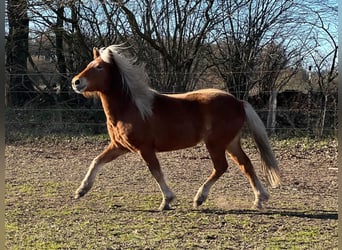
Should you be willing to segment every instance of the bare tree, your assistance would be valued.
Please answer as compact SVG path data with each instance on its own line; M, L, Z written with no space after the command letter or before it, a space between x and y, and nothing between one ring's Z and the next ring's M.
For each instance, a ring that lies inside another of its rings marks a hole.
M228 0L221 3L222 13L221 34L218 38L212 54L216 63L216 67L219 73L225 81L226 87L229 90L241 99L247 99L249 92L259 80L256 75L259 65L258 59L265 46L270 43L282 43L286 36L294 25L291 14L295 8L295 3L291 0L274 1L272 0L256 0L242 1Z
M114 1L125 15L130 26L134 45L139 50L138 55L139 58L145 58L148 70L152 79L152 85L164 91L170 91L179 92L193 89L196 85L197 80L206 69L205 57L207 52L208 36L209 32L214 28L216 20L213 18L215 14L214 1L212 0L203 1L199 0L194 1L168 0L157 1L153 0L135 1L130 1L124 2L117 0Z
M101 47L121 43L141 62L145 63L153 87L166 92L181 92L195 89L199 79L204 79L203 74L215 70L224 82L227 89L241 99L247 99L252 90L259 92L264 91L269 93L269 101L268 126L272 132L276 127L277 95L288 83L301 63L313 65L313 73L323 95L319 125L322 132L325 122L327 104L337 73L337 39L331 27L336 17L335 7L327 4L309 0L298 2L290 0L228 0L224 1L204 0L140 0L109 0L91 1L73 0L69 1L55 0L45 0L19 1L7 0L8 31L6 47L6 63L9 74L11 90L8 101L16 105L27 104L34 94L41 97L43 92L51 92L49 98L58 93L52 84L57 82L62 92L71 91L67 79L61 77L79 71L90 60L92 47ZM32 55L43 55L50 58L49 67L37 61ZM43 72L47 69L56 71L54 78L50 80ZM26 77L28 68L40 74L31 79ZM330 44L323 51L321 43ZM212 74L205 79L213 79ZM54 98L55 102L64 100Z
M266 124L270 134L274 134L276 127L277 101L277 97L280 91L289 83L293 76L295 76L301 68L301 65L303 58L301 54L302 50L284 44L278 44L271 42L265 46L260 55L256 74L257 84L254 86L262 92L269 93L268 107L267 120Z
M314 67L314 70L317 76L317 81L323 100L320 108L319 117L317 120L316 125L317 128L316 135L320 137L323 135L324 130L327 111L328 103L328 98L337 88L335 80L338 75L338 65L337 54L338 56L337 33L336 35L337 28L333 28L329 25L334 25L336 22L330 22L323 19L321 12L315 11L315 13L317 16L318 20L316 24L314 24L321 32L316 33L316 36L314 37L316 44L322 43L326 43L325 50L316 49L310 53ZM337 16L337 10L333 8L329 8L330 10L334 11Z

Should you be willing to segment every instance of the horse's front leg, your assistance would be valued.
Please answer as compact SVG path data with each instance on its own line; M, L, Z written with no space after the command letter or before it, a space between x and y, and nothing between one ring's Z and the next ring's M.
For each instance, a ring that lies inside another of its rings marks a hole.
M157 182L161 191L163 195L163 199L161 204L159 208L160 211L165 210L171 210L170 203L174 200L175 196L171 190L166 183L162 170L161 170L159 162L154 151L150 150L145 150L140 152L141 157L142 157L148 166L151 173Z
M76 190L75 197L77 199L83 196L90 190L93 185L97 173L101 168L103 165L115 159L119 156L127 152L127 151L121 148L119 148L112 144L110 144L101 154L96 157L95 157L90 166L86 175L85 176L78 189Z

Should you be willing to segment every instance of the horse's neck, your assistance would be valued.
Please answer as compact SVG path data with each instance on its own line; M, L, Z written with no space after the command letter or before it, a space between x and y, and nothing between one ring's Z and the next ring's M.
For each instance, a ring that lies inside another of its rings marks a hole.
M109 120L110 120L115 123L120 120L121 120L123 116L124 116L128 109L130 109L132 105L130 104L132 103L129 96L123 95L122 93L116 94L108 94L100 93L99 95L101 100L104 111L108 121Z

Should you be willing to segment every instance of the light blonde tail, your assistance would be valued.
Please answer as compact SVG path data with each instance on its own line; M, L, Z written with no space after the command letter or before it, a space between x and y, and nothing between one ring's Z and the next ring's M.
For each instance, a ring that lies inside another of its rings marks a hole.
M281 183L280 172L277 161L271 148L268 138L267 134L266 129L262 121L251 105L247 101L243 101L248 126L252 134L253 138L256 143L260 153L261 157L262 165L262 169L268 181L272 187L278 187Z

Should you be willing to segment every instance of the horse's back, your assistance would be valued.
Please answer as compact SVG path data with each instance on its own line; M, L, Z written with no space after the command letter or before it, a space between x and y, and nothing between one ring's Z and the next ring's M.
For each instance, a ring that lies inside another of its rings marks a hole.
M154 110L154 114L160 115L165 114L169 117L178 117L178 119L182 119L186 117L195 121L201 121L196 119L205 116L215 116L223 119L228 116L232 118L235 116L244 116L244 110L242 102L229 93L218 89L203 89L179 94L159 94L155 97Z
M243 102L239 100L235 97L229 93L221 90L215 89L202 89L180 94L176 94L166 95L169 97L177 100L184 105L189 105L189 103L195 103L194 107L195 105L201 111L202 115L209 116L213 119L215 118L221 120L226 119L231 121L237 118L243 118L244 120L245 115L244 111Z
M171 98L182 99L190 99L188 100L195 99L199 100L203 99L212 98L216 96L229 96L233 98L236 98L229 93L222 90L212 88L208 88L206 89L201 89L183 93L177 94L166 94L163 96L167 96Z

